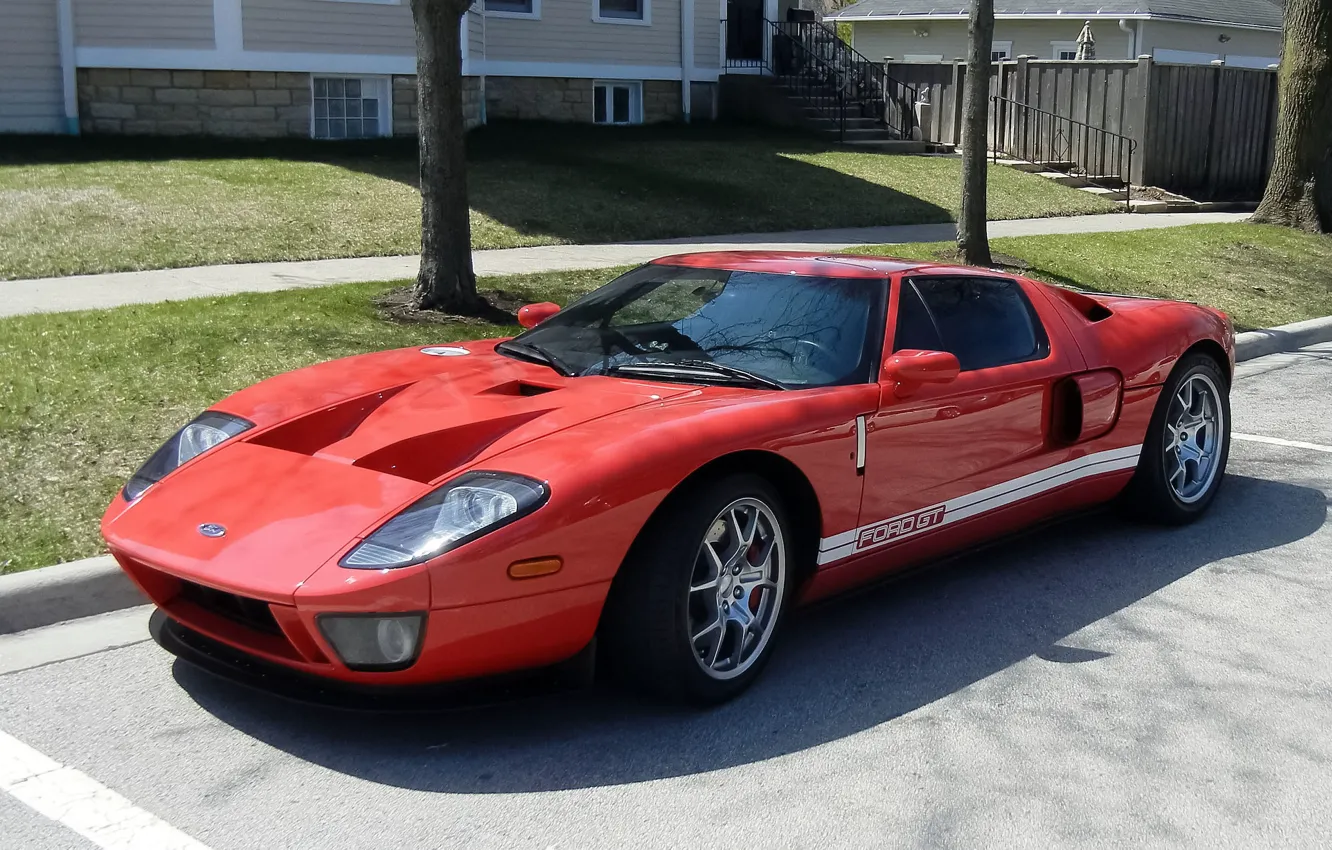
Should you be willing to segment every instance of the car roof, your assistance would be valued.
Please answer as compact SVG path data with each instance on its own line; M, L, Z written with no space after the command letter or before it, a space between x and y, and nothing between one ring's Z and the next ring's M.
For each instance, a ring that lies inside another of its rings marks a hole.
M742 250L734 251L689 253L667 256L652 260L653 264L767 273L803 275L845 279L880 279L902 272L937 274L959 273L971 275L999 276L996 272L982 268L879 256L819 252Z

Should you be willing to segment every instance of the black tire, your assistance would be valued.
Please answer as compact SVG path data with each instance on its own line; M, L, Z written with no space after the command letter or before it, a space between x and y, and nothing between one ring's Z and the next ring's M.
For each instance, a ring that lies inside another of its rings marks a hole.
M1228 377L1215 359L1203 353L1193 353L1181 359L1165 383L1151 420L1136 473L1121 499L1121 507L1126 514L1139 520L1168 525L1183 525L1198 519L1213 501L1224 477L1230 445L1231 418ZM1170 482L1172 462L1167 459L1167 429L1178 394L1183 386L1198 377L1214 386L1221 421L1218 428L1219 446L1215 454L1214 471L1204 489L1186 500L1180 496Z
M736 697L756 679L770 657L794 587L794 545L785 507L778 491L766 478L742 472L703 482L673 496L640 534L612 586L601 625L602 658L613 677L635 689L666 700L703 706L717 704ZM745 500L755 500L767 507L780 530L772 536L772 548L783 558L778 590L772 600L771 619L752 661L730 678L720 679L704 670L705 662L697 659L690 629L690 615L702 601L720 606L721 589L714 590L716 600L704 600L691 592L705 539L728 507Z

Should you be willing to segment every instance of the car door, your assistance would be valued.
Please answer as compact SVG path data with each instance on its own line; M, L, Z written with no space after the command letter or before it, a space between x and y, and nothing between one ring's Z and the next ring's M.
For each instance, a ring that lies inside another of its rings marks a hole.
M1051 438L1053 393L1059 381L1083 368L1081 354L1059 321L1044 298L1033 298L1025 284L1013 278L951 272L907 274L894 286L878 408L865 424L864 486L858 527L854 539L840 541L842 557L852 558L879 550L884 570L1008 530L1018 519L1005 516L1003 509L1027 497L1034 477L1069 458L1068 445ZM905 351L946 351L956 356L959 372L954 380L941 383L898 381L893 354ZM963 523L981 516L986 522Z

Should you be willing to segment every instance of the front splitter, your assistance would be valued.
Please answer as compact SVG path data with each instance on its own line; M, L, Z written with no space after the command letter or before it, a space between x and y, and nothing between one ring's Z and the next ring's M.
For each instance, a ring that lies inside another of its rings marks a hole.
M520 700L590 685L594 676L595 640L573 659L548 667L482 678L425 685L357 685L315 676L261 660L199 633L174 620L158 609L150 616L149 631L156 642L173 655L206 672L239 685L298 702L355 711L382 712L432 712L469 709Z

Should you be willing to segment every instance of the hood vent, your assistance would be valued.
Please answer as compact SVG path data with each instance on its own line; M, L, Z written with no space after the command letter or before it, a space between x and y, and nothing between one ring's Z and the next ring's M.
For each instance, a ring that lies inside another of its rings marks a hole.
M404 384L350 399L331 406L318 409L257 435L250 442L271 448L310 455L345 438L355 431L367 417L386 402L411 384Z
M518 414L466 423L411 437L391 444L353 461L355 466L424 483L430 483L445 473L470 461L498 439L516 428L549 412L548 410L533 410Z
M529 397L541 395L562 389L562 386L552 386L533 383L525 381L510 381L495 386L483 392L487 394L523 397Z

